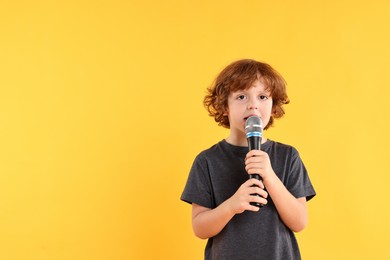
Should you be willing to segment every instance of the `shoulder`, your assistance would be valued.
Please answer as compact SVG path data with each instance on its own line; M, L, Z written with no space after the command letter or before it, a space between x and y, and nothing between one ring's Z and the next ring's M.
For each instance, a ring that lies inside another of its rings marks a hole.
M197 156L197 158L204 158L213 157L219 154L225 150L226 149L226 145L224 141L223 140L200 152Z
M283 152L293 154L298 154L298 151L294 146L287 144L271 140L269 140L264 144L264 148L265 150Z

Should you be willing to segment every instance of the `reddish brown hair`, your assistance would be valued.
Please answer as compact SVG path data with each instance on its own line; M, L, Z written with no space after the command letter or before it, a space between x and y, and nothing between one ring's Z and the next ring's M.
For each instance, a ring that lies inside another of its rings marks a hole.
M286 90L286 83L282 76L268 64L249 59L242 59L244 60L239 60L227 66L217 77L212 86L207 89L207 93L203 102L205 107L208 111L210 116L214 117L215 121L220 125L227 128L230 128L230 124L228 118L224 113L226 112L228 104L228 98L231 93L240 90L247 89L253 85L255 81L261 79L266 86L267 90L270 91L273 102L271 118L265 129L267 129L273 125L275 118L279 118L283 116L285 112L282 106L289 103L289 101Z

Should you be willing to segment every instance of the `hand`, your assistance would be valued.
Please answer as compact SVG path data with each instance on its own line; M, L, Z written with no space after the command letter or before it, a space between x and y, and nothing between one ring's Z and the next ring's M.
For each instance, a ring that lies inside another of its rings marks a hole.
M264 186L262 182L256 179L249 179L239 187L239 188L233 196L229 198L229 204L234 214L239 214L247 210L254 211L258 211L259 207L251 205L250 206L250 202L257 202L265 205L267 202L266 197L267 199L268 193L264 190ZM262 197L252 195L250 194L258 194Z
M272 168L270 160L268 155L266 152L259 150L252 150L246 154L245 163L246 167L245 168L248 174L258 174L262 177L263 181L265 181L271 176L275 176L275 174Z

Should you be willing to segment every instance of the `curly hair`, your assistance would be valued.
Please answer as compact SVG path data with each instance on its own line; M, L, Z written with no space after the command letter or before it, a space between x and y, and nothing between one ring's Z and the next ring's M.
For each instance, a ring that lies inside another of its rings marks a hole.
M249 59L244 59L233 62L220 72L213 84L207 90L206 96L204 98L203 103L210 116L214 117L215 121L221 126L226 128L230 128L228 116L224 114L228 107L228 98L231 93L240 90L247 89L253 85L256 80L262 79L268 91L270 91L273 101L271 117L268 124L264 129L267 129L273 125L275 118L281 118L285 113L285 112L282 106L290 102L286 91L286 83L282 76L268 64Z

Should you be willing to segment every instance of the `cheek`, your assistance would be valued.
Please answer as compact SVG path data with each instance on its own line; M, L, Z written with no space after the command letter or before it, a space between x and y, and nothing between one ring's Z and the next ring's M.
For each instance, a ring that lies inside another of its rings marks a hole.
M273 114L275 110L274 109L273 103L272 100L271 101L268 105L268 110L269 110L271 114Z
M264 106L264 110L262 110L268 114L272 114L274 112L274 108L272 102L268 102L266 106Z

